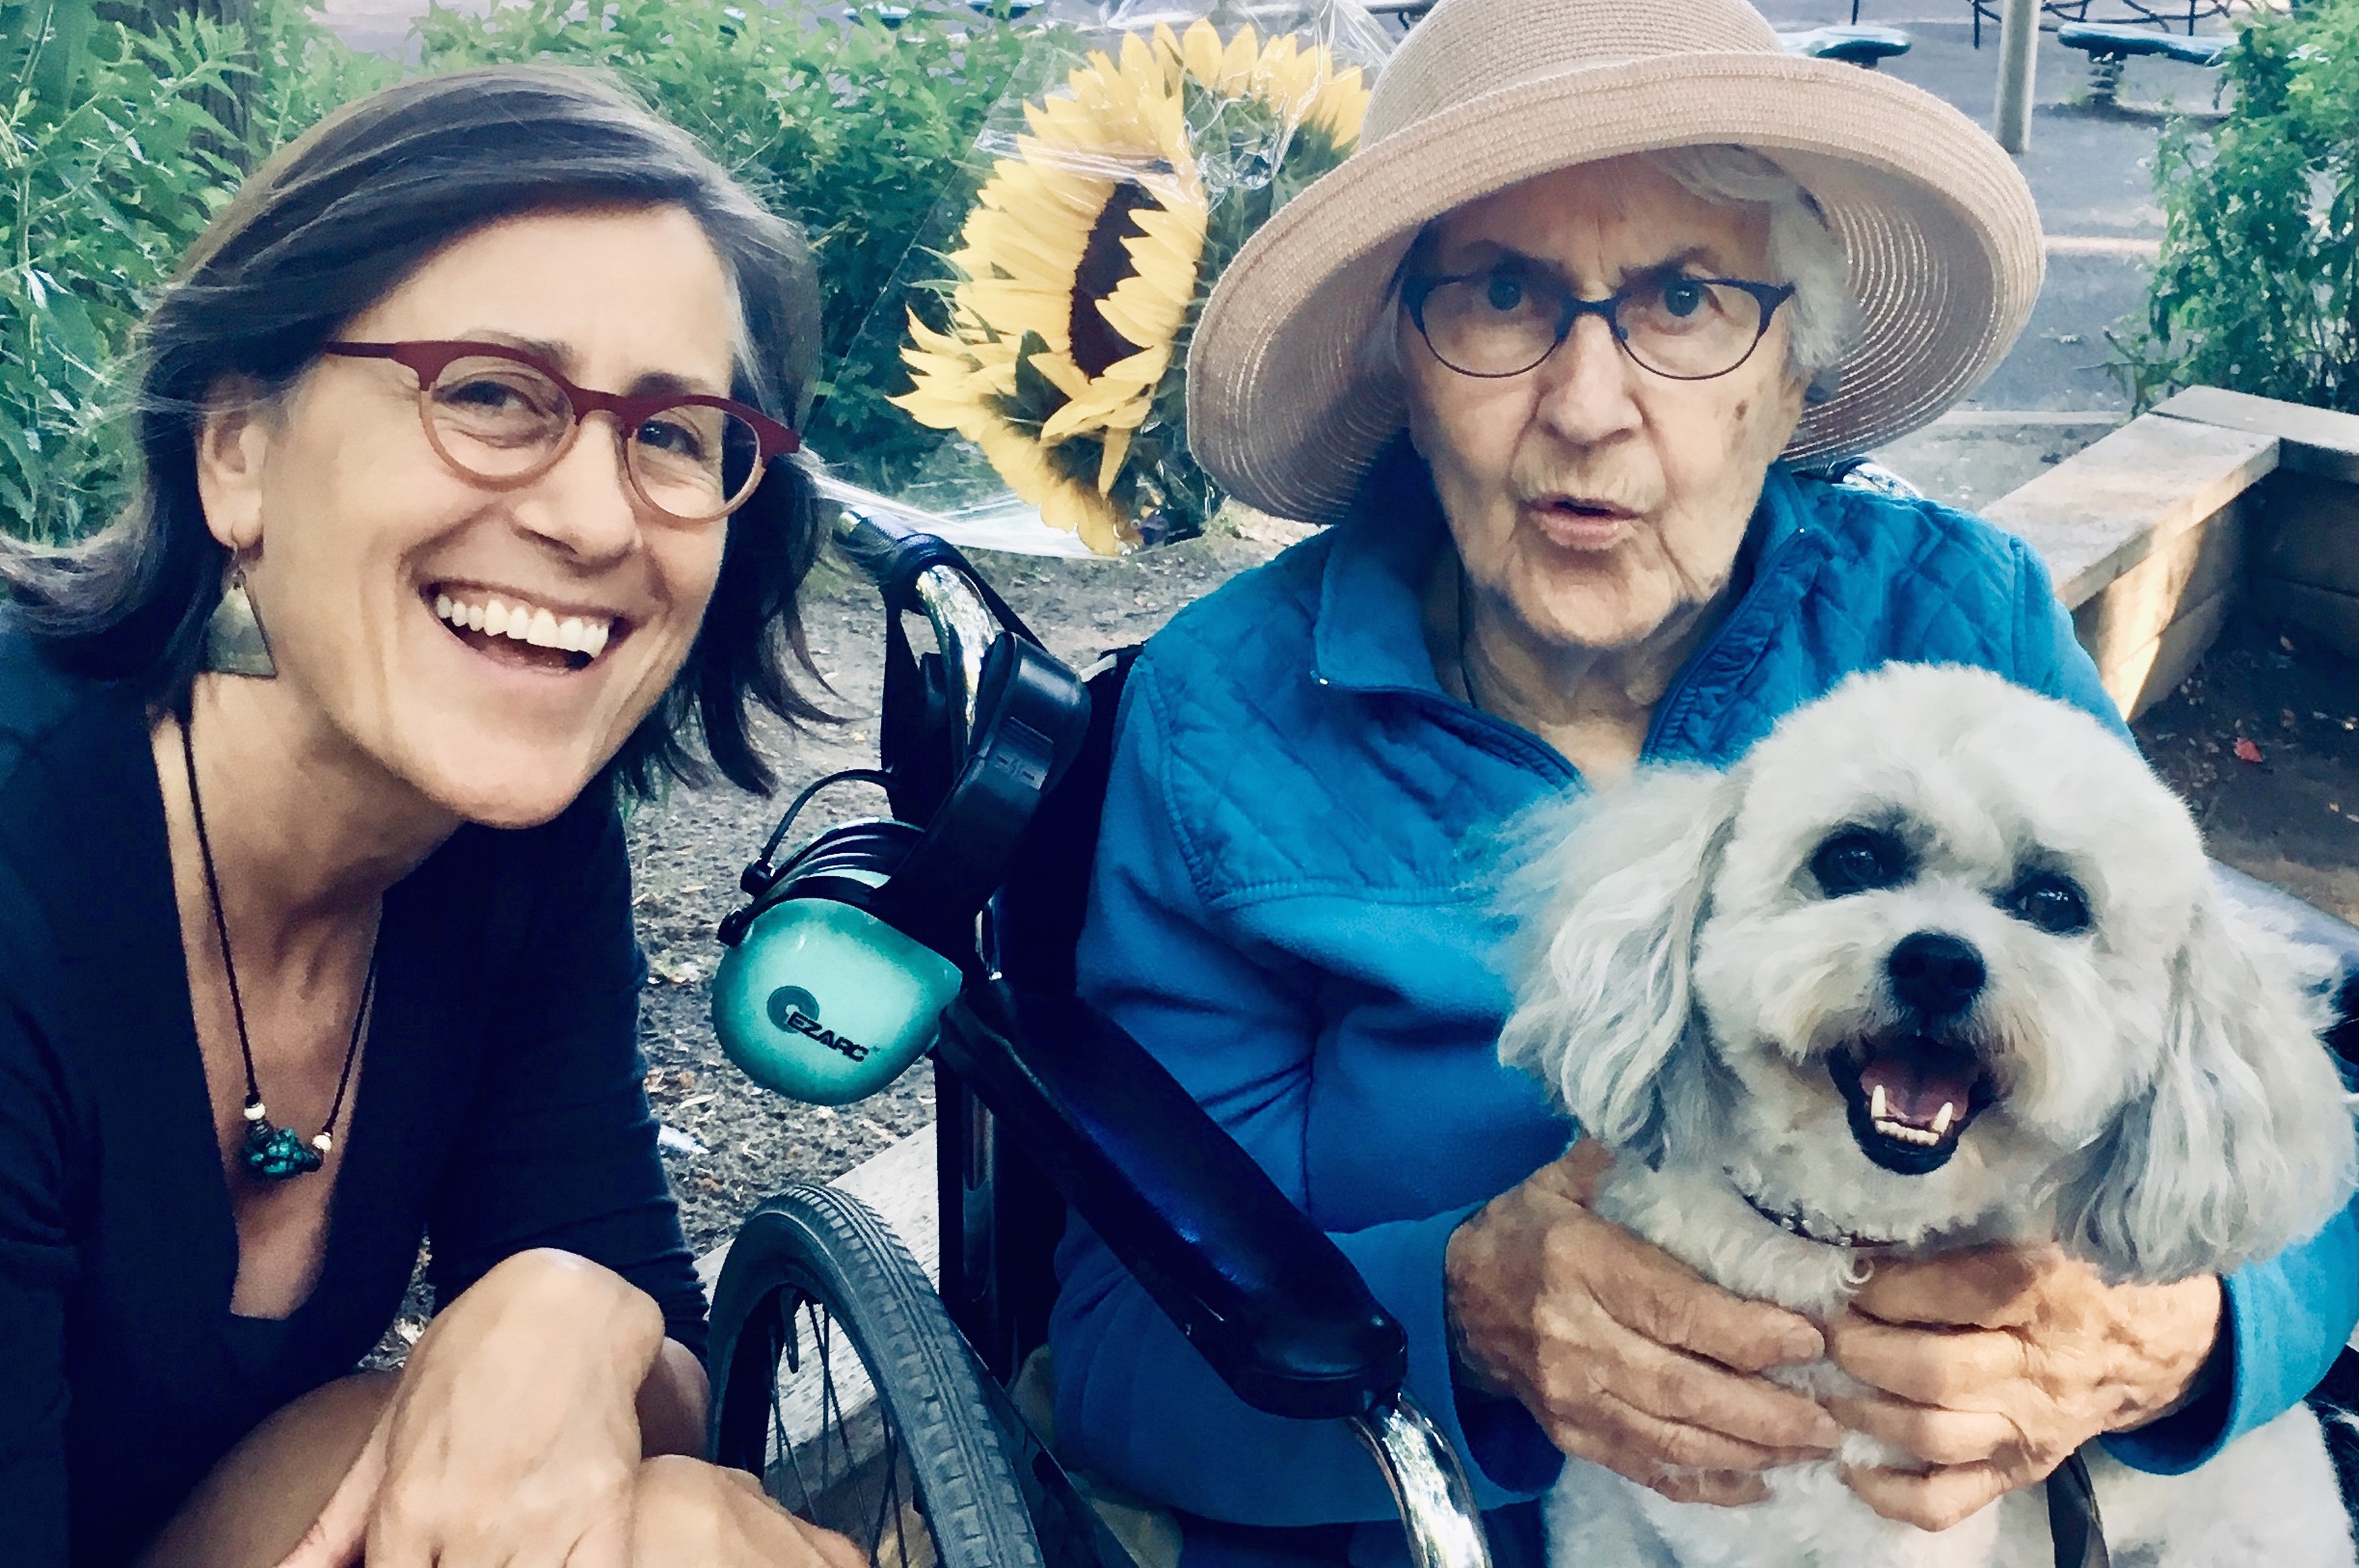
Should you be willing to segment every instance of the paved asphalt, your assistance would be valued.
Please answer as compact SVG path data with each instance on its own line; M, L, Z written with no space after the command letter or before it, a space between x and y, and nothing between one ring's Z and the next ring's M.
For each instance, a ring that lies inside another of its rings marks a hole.
M2051 239L2048 278L2033 321L2016 350L1969 405L1986 410L2127 410L2127 397L2104 369L2106 326L2141 311L2152 260L2121 243L2160 237L2160 213L2154 195L2150 162L2160 117L2153 114L2091 112L2080 104L2087 76L2086 58L2043 34L2036 66L2033 122L2027 150L2020 159ZM1913 50L1883 68L1935 93L1989 127L1998 66L1996 23L1985 23L1982 49L1973 48L1968 0L1861 0L1861 21L1902 28L1913 39ZM2120 94L2125 104L2209 109L2217 72L2165 61L2132 61ZM1766 0L1765 13L1783 29L1849 20L1850 0ZM2217 18L2198 23L2201 31L2224 31Z

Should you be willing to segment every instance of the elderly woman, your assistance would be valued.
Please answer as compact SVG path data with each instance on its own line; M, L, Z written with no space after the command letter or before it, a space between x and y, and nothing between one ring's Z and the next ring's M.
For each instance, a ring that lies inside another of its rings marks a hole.
M1725 763L1847 673L1892 659L1973 663L2121 725L2033 553L1971 516L1810 477L1805 460L1866 450L1932 418L1990 370L2022 328L2040 284L2041 236L2024 183L1980 130L1934 98L1877 74L1788 57L1742 0L1443 0L1384 68L1360 152L1276 215L1225 275L1192 349L1191 439L1204 465L1249 504L1335 526L1174 618L1132 674L1081 960L1082 989L1150 1048L1337 1242L1410 1337L1409 1385L1467 1454L1502 1562L1530 1560L1535 1498L1569 1453L1679 1497L1737 1504L1760 1495L1763 1469L1825 1451L1851 1425L1924 1457L1923 1472L1855 1471L1850 1484L1881 1513L1939 1528L2044 1475L2091 1437L2148 1469L2180 1470L2294 1401L2323 1373L2359 1314L2359 1249L2347 1215L2303 1248L2230 1279L2117 1289L2050 1251L1993 1252L1881 1267L1849 1316L1824 1325L1723 1293L1583 1206L1600 1162L1494 1054L1507 1001L1484 858L1495 826L1537 800L1662 759ZM1260 1417L1238 1403L1090 1236L1066 1243L1052 1333L1059 1442L1093 1470L1183 1511L1189 1563L1400 1558L1380 1477L1343 1431ZM1822 1407L1758 1374L1823 1349L1877 1394Z
M712 766L750 788L768 781L749 737L750 706L807 716L785 674L815 528L807 484L783 464L815 365L817 291L802 240L676 131L594 76L510 68L412 82L353 104L263 168L207 230L146 325L138 433L146 487L117 525L70 554L0 553L0 1515L13 1568L350 1564L831 1565L859 1555L702 1462L704 1304L658 1160L634 1037L640 981L618 798ZM347 1376L391 1324L426 1236L440 1311L399 1374Z

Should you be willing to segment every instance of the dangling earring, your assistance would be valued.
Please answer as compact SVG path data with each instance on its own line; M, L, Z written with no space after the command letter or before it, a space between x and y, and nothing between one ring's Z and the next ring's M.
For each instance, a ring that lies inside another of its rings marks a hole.
M278 673L261 625L255 612L241 565L231 569L216 608L206 623L202 667L206 671L261 678L272 678Z

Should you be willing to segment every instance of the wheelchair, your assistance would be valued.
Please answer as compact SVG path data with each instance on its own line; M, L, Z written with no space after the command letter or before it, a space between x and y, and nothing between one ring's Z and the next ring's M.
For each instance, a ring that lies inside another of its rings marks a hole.
M1071 1212L1086 1220L1241 1400L1275 1416L1348 1422L1390 1485L1415 1568L1488 1568L1491 1556L1460 1458L1406 1388L1407 1340L1340 1252L1139 1043L1074 995L1074 961L1130 648L1079 678L1056 663L965 559L879 498L820 479L821 494L842 507L837 543L881 589L888 615L882 771L852 776L885 787L904 837L865 878L835 876L833 895L889 900L891 868L936 851L951 806L997 767L999 792L951 848L963 856L929 940L959 970L934 1040L939 1287L870 1208L837 1188L800 1185L757 1207L734 1239L712 1294L710 1458L760 1476L767 1494L797 1513L853 1537L881 1568L1137 1568L1139 1557L1061 1467L1018 1405L1026 1359L1043 1343L1056 1287L1050 1261ZM2226 889L2345 956L2340 1023L2328 1041L2346 1061L2359 1061L2359 932L2273 889L2221 867ZM829 831L791 863L825 873L882 826L871 820ZM2348 1351L2317 1397L2359 1404L2359 1360ZM757 908L783 874L770 866L786 823L744 881ZM936 651L917 657L901 628L904 616L929 623ZM1854 463L1839 482L1906 489L1894 475ZM1006 693L1029 679L1048 697L1011 720ZM2359 1454L2336 1451L2349 1503ZM1022 732L1012 760L994 765L1004 731ZM1008 673L1020 646L1030 673Z

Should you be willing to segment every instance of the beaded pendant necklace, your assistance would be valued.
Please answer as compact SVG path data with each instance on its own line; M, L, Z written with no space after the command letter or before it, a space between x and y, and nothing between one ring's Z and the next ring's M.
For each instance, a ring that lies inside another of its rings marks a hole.
M259 1088L199 789L190 727L183 721L179 726L192 814L222 960L235 1018L246 1085L243 1112L245 1134L239 1162L250 1175L268 1182L284 1181L320 1169L334 1145L335 1129L342 1109L356 1059L372 1009L377 974L377 953L374 943L332 1106L320 1131L307 1142L292 1129L279 1127L270 1120Z

